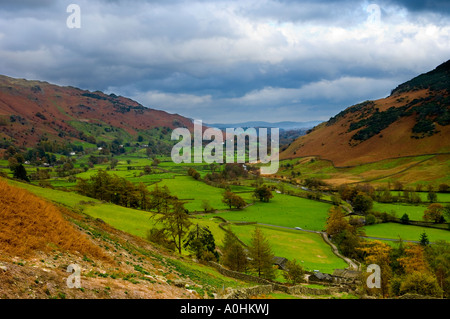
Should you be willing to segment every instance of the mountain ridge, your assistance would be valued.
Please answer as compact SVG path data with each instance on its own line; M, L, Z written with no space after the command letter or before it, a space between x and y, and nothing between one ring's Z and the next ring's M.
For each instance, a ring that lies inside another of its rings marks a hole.
M310 130L308 134L299 138L293 142L279 156L284 159L308 156L318 156L332 161L335 166L349 166L397 157L427 154L446 153L450 151L450 60L428 72L420 75L396 87L388 97L376 100L363 102L349 107Z
M60 86L42 81L18 79L0 75L0 140L9 141L19 146L30 146L37 143L42 137L58 140L73 141L77 140L88 141L88 135L82 127L101 127L106 131L122 130L124 135L136 136L142 131L158 127L166 127L172 129L176 127L192 127L192 123L189 119L177 114L171 114L164 111L148 108L131 99L113 94L106 94L102 92L84 90L70 86ZM93 132L91 137L98 138Z

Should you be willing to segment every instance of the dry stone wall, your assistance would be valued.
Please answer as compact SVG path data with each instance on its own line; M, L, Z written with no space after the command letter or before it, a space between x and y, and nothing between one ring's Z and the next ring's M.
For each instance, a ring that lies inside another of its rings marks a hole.
M336 293L349 292L351 291L345 287L331 287L322 289L306 287L302 285L291 286L287 286L269 281L262 278L230 270L225 268L219 264L214 262L210 262L210 265L217 269L219 273L226 276L248 282L254 282L260 285L259 286L237 289L227 289L227 292L217 297L223 299L247 299L252 296L272 293L274 291L280 291L289 294L302 295L306 294L311 295L331 295Z

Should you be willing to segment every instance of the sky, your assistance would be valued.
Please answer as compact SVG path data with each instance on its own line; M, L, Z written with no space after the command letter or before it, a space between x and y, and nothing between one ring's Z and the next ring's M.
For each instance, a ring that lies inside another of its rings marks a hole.
M224 1L188 0L40 0L0 0L0 74L94 91L98 90L131 98L146 106L210 123L231 123L251 121L325 121L347 107L360 102L386 97L398 85L450 59L450 1L410 1L404 0L356 1L338 0L334 1L252 0ZM76 4L81 11L72 11L70 4Z

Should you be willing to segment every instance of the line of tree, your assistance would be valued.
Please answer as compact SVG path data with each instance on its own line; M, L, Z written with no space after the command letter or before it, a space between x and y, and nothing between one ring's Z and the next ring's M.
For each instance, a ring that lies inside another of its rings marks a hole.
M223 169L219 171L216 164L212 163L210 166L211 172L206 174L204 178L204 181L209 184L213 184L222 183L226 181L234 180L240 177L246 178L248 175L248 171L255 168L250 165L246 165L239 163L227 163L222 165Z
M368 184L359 184L355 186L352 186L345 184L338 186L338 193L343 200L351 202L354 200L357 195L362 193L370 197L372 200L383 203L402 202L414 204L419 204L424 202L419 194L423 189L423 185L418 184L415 188L409 187L404 187L401 182L396 181L393 185L391 190L391 185L385 186L381 186L376 189L372 186ZM431 203L438 202L437 193L435 189L432 185L427 185L427 201ZM448 186L445 184L439 184L439 192L446 192ZM397 194L392 192L397 190ZM364 213L364 206L362 211Z
M106 170L99 169L96 174L92 175L89 179L78 178L75 190L79 194L126 207L135 208L139 208L143 210L154 211L157 213L168 213L170 208L178 198L171 194L167 186L159 187L158 184L150 191L145 184L141 183L136 185L124 178L120 177L115 174L109 174Z

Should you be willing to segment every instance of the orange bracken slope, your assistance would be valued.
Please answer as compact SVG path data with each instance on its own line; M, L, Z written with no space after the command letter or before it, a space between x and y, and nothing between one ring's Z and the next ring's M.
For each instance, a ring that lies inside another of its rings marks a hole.
M449 94L450 88L445 89L450 78L450 63L447 62L434 70L424 75L419 76L395 89L389 97L373 101L368 101L348 108L328 121L317 126L308 134L297 139L285 150L280 154L280 158L284 159L308 156L317 156L321 158L330 160L337 166L349 166L392 158L425 154L450 153L450 127L448 119L450 113ZM383 127L380 131L368 138L355 139L355 135L361 130L367 129L368 125L357 126L362 120L369 121L372 126ZM419 134L413 133L413 128L422 120L432 123L435 129ZM394 113L396 108L399 114L392 123L384 127L382 123L387 120L388 113ZM438 121L436 114L442 117ZM430 79L437 81L432 83Z
M96 124L103 124L122 129L133 135L137 135L138 130L143 130L155 127L165 127L173 128L182 126L192 128L191 120L177 114L170 114L166 112L145 107L130 99L112 94L108 95L98 91L92 92L72 87L63 87L39 81L33 81L18 79L0 75L0 138L13 139L16 145L33 146L45 134L60 140L78 139L80 133L76 128L70 125L71 120Z
M77 252L84 255L104 258L104 253L88 239L86 235L77 230L67 221L63 217L60 209L51 203L36 196L23 189L11 186L4 180L0 179L0 252L20 256L31 254L38 251L46 252L56 249L60 251L64 251Z

